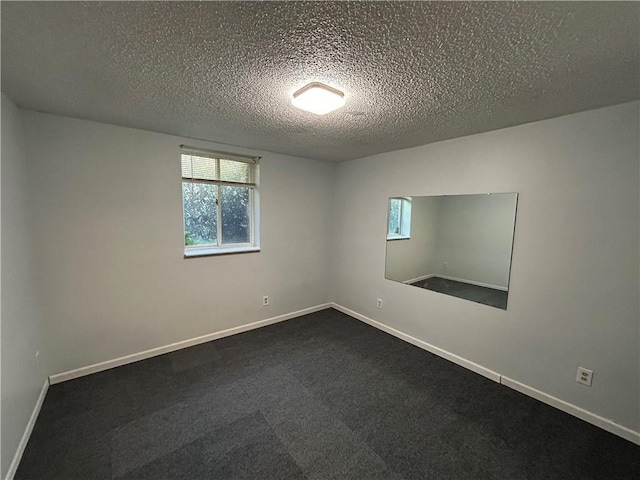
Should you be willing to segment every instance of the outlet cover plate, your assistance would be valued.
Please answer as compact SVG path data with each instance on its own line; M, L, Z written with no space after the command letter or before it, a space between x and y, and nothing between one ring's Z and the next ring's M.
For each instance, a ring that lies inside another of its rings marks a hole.
M576 379L577 382L585 385L590 387L592 384L593 375L593 371L585 368L583 367L578 367Z

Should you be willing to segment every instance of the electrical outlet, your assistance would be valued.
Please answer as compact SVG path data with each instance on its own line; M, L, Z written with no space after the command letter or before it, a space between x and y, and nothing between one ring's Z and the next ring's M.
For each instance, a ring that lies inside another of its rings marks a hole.
M35 366L36 370L39 370L39 358L40 352L38 351L36 351L34 356L35 358Z
M447 262L443 262L443 270L446 270L447 268Z
M381 309L382 307L382 299L378 298L377 301L377 308Z
M590 387L592 385L593 371L582 367L578 367L576 379L577 382L585 385Z
M263 306L268 306L269 304L269 296L263 296L262 303Z

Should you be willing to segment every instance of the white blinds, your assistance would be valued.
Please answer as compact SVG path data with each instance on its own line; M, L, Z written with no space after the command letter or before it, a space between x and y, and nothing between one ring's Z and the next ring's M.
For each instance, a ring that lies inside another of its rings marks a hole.
M255 186L255 172L256 164L254 159L234 156L233 159L229 159L230 155L183 150L181 156L182 179L184 180L208 183L238 185Z

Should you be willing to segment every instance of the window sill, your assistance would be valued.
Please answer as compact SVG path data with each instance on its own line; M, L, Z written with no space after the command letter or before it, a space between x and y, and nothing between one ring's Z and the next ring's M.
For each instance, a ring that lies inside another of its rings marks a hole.
M409 236L388 236L387 239L388 241L399 240L407 240L412 238Z
M192 258L206 256L213 256L235 254L260 252L260 247L250 246L242 246L240 247L218 248L208 248L186 249L184 251L184 258Z

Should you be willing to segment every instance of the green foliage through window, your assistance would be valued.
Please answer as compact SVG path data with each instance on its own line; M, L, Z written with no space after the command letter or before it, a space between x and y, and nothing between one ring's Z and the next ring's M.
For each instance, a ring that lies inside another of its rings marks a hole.
M387 237L392 239L395 238L407 238L410 236L411 218L411 197L404 197L400 198L389 198L388 224Z
M236 161L208 157L192 154L182 154L182 170L183 180L182 184L185 246L210 246L245 245L252 243L252 200L255 186L252 182L255 165Z

